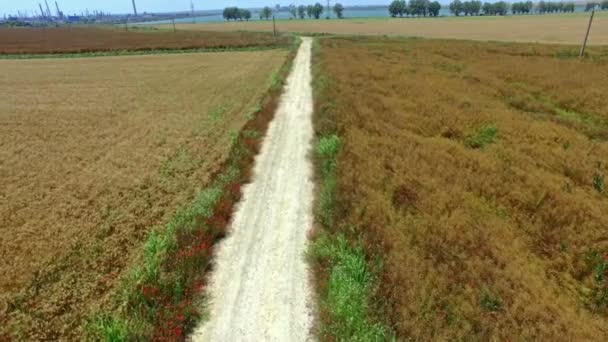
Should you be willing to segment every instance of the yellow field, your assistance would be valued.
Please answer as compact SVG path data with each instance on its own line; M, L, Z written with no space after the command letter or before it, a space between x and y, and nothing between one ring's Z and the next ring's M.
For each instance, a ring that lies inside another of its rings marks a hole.
M283 20L277 22L277 28L282 32L319 33L369 35L385 35L484 40L552 43L567 44L579 44L584 36L588 21L588 13L577 13L565 15L533 15L529 16L483 17L408 18L397 18L326 20ZM189 29L211 31L234 31L238 30L257 31L272 31L272 21L252 21L250 22L211 23L191 25L187 24L179 25L179 29ZM589 44L596 45L603 45L608 44L608 13L596 13L593 29L590 35Z
M9 333L31 340L66 338L71 339L81 335L82 322L90 311L106 302L124 271L133 261L142 242L153 227L164 224L177 208L190 200L199 189L206 185L230 152L232 133L240 130L270 84L271 76L283 63L287 54L286 49L260 52L239 52L70 59L0 60L0 91L2 95L0 117L0 253L0 336Z

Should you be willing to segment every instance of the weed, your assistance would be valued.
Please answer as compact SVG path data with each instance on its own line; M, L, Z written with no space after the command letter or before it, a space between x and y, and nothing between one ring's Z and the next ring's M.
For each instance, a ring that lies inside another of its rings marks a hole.
M604 176L598 173L596 173L593 178L593 185L595 189L596 190L601 193L603 192L604 188L604 184L605 184L604 180Z
M111 342L126 342L130 340L130 336L129 332L128 323L120 319L113 317L105 315L96 316L89 325L89 330L94 331L97 336L103 336L102 341Z
M223 117L227 110L226 106L222 105L211 112L209 115L210 120L214 123L216 123Z
M579 56L579 52L573 49L566 49L558 51L555 53L555 57L561 59L567 59L578 58Z
M465 145L470 148L477 149L482 149L486 147L486 146L495 142L498 133L498 129L493 125L489 125L483 127L479 129L473 134L469 136L465 139Z
M484 289L482 293L481 300L481 305L484 309L489 311L496 312L502 310L502 305L503 307L502 301L498 295L492 294L489 290L485 289Z
M316 150L322 164L322 175L326 177L331 175L331 173L335 170L336 166L336 158L340 148L340 141L338 136L334 134L334 135L325 136L320 138L317 144Z
M323 234L315 242L312 247L312 253L314 257L327 261L331 264L326 296L323 297L322 310L327 310L333 319L325 326L323 334L336 337L340 340L357 341L385 341L389 339L387 332L381 324L374 323L369 320L370 302L369 294L374 284L374 278L367 268L367 263L364 251L360 246L351 247L343 235L333 237Z

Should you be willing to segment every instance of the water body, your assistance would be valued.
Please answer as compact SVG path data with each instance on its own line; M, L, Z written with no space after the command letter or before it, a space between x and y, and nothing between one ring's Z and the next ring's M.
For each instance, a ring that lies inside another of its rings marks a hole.
M388 7L380 8L345 8L343 13L345 18L386 18L390 17L388 10ZM221 12L211 12L200 17L176 19L175 23L196 23L219 22L225 21ZM277 20L287 20L291 19L290 13L286 12L279 12L274 14ZM447 5L442 5L440 12L440 16L452 16ZM171 23L171 20L163 20L159 21L147 22L145 24L153 25L160 24L166 24ZM252 13L252 20L259 20L259 10L254 10ZM585 6L581 5L577 5L574 12L584 12ZM335 18L335 14L332 12L330 17ZM325 18L326 14L325 12L321 17Z

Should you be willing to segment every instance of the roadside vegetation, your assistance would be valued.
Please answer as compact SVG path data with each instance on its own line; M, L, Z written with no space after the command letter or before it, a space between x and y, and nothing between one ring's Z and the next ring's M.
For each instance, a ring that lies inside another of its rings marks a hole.
M270 87L275 93L281 89L283 75L278 70L288 55L287 48L268 51L99 58L0 61L4 82L0 81L4 107L0 117L3 170L0 174L1 191L0 220L6 228L0 241L0 339L27 340L81 340L90 331L93 339L122 340L183 339L186 329L199 314L195 309L215 239L220 238L231 211L231 205L239 196L240 181L247 177L246 165L262 135L263 124L273 112L271 102L262 100Z
M394 337L398 340L606 340L608 319L608 246L606 238L608 199L606 189L608 142L607 90L608 56L602 48L592 48L584 62L573 57L577 47L460 41L349 37L319 38L315 61L316 96L317 168L320 183L316 217L323 229L317 232L312 254L317 256L316 272L320 306L320 336L327 340L379 340Z
M276 37L266 33L242 32L219 32L185 31L179 30L175 32L166 30L150 29L131 29L131 31L115 28L60 27L60 28L11 28L0 29L0 56L5 55L66 54L122 53L145 52L151 53L170 50L178 50L182 51L212 49L231 49L281 47L288 47L292 39L287 36Z

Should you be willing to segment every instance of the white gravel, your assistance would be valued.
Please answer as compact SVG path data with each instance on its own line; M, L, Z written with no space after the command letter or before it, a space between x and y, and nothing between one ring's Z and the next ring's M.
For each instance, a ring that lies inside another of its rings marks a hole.
M211 276L210 291L210 319L197 327L191 337L191 341L305 341L311 339L310 331L313 319L311 287L305 255L307 240L307 232L312 226L312 205L313 197L312 166L309 156L313 136L312 117L313 110L310 63L312 38L303 38L274 118L270 125L260 153L256 158L252 183L244 187L244 196L235 213L228 237L221 242L217 249L215 270Z

